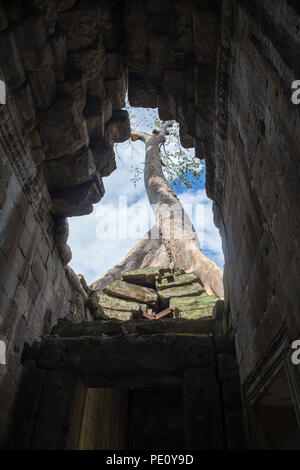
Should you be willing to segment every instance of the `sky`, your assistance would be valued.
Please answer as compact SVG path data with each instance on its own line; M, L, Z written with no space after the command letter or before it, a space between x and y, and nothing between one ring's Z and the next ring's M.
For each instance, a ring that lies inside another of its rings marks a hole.
M152 212L147 197L142 176L135 186L131 179L137 166L142 173L143 166L145 145L139 141L132 143L128 141L115 147L117 168L110 176L103 178L105 194L99 203L94 205L93 213L85 216L68 218L70 231L68 243L72 251L72 258L70 265L76 273L84 276L88 284L98 279L117 263L121 261L142 236L150 229L153 222ZM176 193L193 223L199 239L202 251L222 268L224 263L220 235L213 222L212 201L205 195L205 173L192 189L178 188ZM131 110L132 115L131 122L139 131L151 132L153 128L153 115L156 111L139 108Z

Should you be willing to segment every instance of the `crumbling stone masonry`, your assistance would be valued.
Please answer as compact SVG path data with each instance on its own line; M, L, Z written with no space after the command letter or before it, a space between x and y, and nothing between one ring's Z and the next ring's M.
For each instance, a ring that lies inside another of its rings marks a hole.
M158 106L161 118L179 120L182 145L196 148L196 155L206 159L206 192L214 202L215 221L221 233L225 258L224 282L225 292L225 329L235 340L250 446L261 448L295 448L300 419L299 367L291 363L290 343L300 336L299 298L299 108L291 102L291 82L300 78L300 9L297 0L214 0L139 0L0 0L0 77L7 85L7 103L0 106L0 340L6 343L6 364L0 364L0 438L3 448L9 443L18 394L30 396L42 383L40 370L35 370L35 380L21 364L21 356L25 343L50 332L59 318L66 317L71 321L91 320L86 289L67 265L71 255L67 245L67 217L89 213L104 194L103 178L115 169L113 144L129 138L128 115L123 109L127 89L131 106ZM38 405L31 400L27 425L31 425ZM280 438L284 423L286 442Z

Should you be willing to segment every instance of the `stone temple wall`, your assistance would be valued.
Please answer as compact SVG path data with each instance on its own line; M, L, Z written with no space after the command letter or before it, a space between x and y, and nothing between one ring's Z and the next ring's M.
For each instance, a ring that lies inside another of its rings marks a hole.
M300 79L299 60L300 38L299 34L300 12L297 0L163 0L0 0L0 78L7 83L7 104L0 107L0 212L1 299L0 336L7 344L7 365L0 365L0 407L2 430L22 373L20 358L24 342L42 333L44 326L61 316L85 315L82 298L67 280L65 267L68 250L57 243L57 221L64 223L64 217L87 214L105 193L102 179L116 168L112 145L127 139L130 131L127 112L123 110L127 87L130 104L134 106L159 107L160 118L179 120L182 145L195 148L197 157L206 156L206 192L214 202L215 221L221 232L225 257L225 296L228 330L236 334L237 352L243 384L247 382L261 358L269 349L285 324L289 342L300 334L298 307L300 303L298 286L299 262L299 108L291 103L291 81Z
M70 251L65 243L68 233L65 216L79 215L91 212L93 204L101 198L104 192L102 176L110 174L115 167L112 144L130 136L127 111L118 111L124 104L126 89L126 73L120 54L114 50L116 41L119 49L118 25L109 20L109 1L101 16L96 2L79 2L57 1L0 1L0 77L6 83L7 103L0 106L0 278L0 340L6 343L6 364L0 365L0 436L9 422L16 390L23 376L20 360L24 343L48 331L62 316L76 321L89 316L82 296L69 280L70 274L64 267L70 259ZM104 31L101 25L104 20L107 25ZM103 70L104 56L107 64Z
M226 135L221 136L218 120L215 160L225 160L225 173L223 178L216 174L216 185L222 188L222 193L215 198L215 219L221 230L225 259L225 280L226 298L230 305L230 326L236 334L237 351L243 383L247 379L261 357L270 347L284 323L289 341L297 339L300 333L300 319L299 315L300 295L297 285L299 274L299 237L300 233L299 216L299 179L300 109L291 102L291 83L300 76L299 56L300 52L300 37L299 33L300 11L298 2L280 0L276 1L232 2L233 12L227 33L224 25L222 44L232 58L230 65L228 116ZM228 43L229 31L232 39Z

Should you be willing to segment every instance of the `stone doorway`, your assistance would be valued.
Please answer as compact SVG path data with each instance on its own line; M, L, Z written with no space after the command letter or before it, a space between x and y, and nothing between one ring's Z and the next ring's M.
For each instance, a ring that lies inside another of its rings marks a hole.
M113 449L117 450L140 449L185 449L184 424L183 387L171 387L155 388L145 387L133 389L88 389L80 436L79 450L106 450Z

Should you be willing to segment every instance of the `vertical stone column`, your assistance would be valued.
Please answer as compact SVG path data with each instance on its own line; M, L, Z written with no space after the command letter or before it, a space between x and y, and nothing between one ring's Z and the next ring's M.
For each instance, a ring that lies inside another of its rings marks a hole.
M78 449L82 422L86 398L87 389L78 376L73 371L59 370L53 370L47 372L39 407L40 411L36 423L35 430L32 441L32 448L36 450L38 449L63 450L74 450Z
M214 370L193 369L187 371L184 376L184 412L185 444L187 450L201 450L224 449L225 445L224 440L222 419L220 393Z

